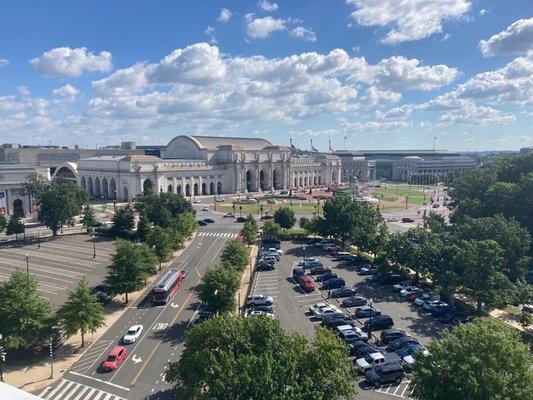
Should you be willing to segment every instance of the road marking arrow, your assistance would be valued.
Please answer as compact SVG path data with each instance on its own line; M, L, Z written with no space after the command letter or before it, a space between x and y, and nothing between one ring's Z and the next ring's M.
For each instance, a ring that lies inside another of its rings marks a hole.
M132 356L132 361L136 364L142 362L142 359L139 357L135 355Z
M174 308L178 308L179 306L179 304L171 303L171 307Z

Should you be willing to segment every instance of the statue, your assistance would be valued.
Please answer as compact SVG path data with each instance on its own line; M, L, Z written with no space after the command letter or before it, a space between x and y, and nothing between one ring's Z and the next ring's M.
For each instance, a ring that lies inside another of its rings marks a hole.
M355 171L352 171L350 177L350 194L354 197L360 197L357 174L356 175Z

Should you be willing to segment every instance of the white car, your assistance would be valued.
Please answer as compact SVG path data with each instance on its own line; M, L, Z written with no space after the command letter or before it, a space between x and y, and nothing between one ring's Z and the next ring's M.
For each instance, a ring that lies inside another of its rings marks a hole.
M269 248L268 251L269 252L273 253L274 252L280 255L280 257L283 253L281 249L273 248Z
M355 331L355 328L353 326L349 325L341 325L334 328L339 332L337 333L341 333L345 331Z
M341 250L341 247L335 244L329 243L330 244L325 244L322 246L324 250L331 251L337 251Z
M332 305L327 307L318 309L314 312L315 316L319 319L322 319L324 316L332 314L343 314L341 310L336 307Z
M273 298L264 294L258 293L253 293L248 296L247 300L247 304L251 306L258 305L272 305L273 303Z
M420 290L419 288L412 286L410 286L400 291L400 296L402 297L406 297L410 294L415 291Z
M259 310L250 310L246 315L246 317L261 316L265 316L269 318L275 318L274 314Z
M134 325L130 327L128 331L124 336L122 340L123 344L129 344L133 343L139 338L143 331L143 325L137 324L139 325Z
M329 307L329 304L328 304L324 302L320 302L308 307L310 308L308 310L314 314L315 314L315 311L321 308Z

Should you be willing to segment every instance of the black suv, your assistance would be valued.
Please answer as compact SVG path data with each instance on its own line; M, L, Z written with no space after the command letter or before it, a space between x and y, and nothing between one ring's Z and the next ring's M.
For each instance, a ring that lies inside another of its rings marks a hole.
M370 327L370 321L371 323L371 327L373 331L376 330L390 329L394 324L392 317L391 317L387 315L379 315L381 316L377 316L365 321L363 328L364 331L368 331Z
M382 330L380 337L382 343L385 344L395 340L406 336L406 334L404 331L396 329L387 329L383 331Z
M401 364L397 363L393 363L391 364L384 364L380 365L374 369L371 369L366 372L365 375L366 380L369 385L378 386L383 384L392 383L400 384L405 374L404 370Z

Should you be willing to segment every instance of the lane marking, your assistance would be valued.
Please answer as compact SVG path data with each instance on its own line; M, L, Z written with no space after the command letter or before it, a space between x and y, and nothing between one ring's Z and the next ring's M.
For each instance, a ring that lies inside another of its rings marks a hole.
M129 388L112 383L101 379L75 372L71 371L68 372L68 373L85 378L92 380L108 385L127 391L130 391L130 388Z

